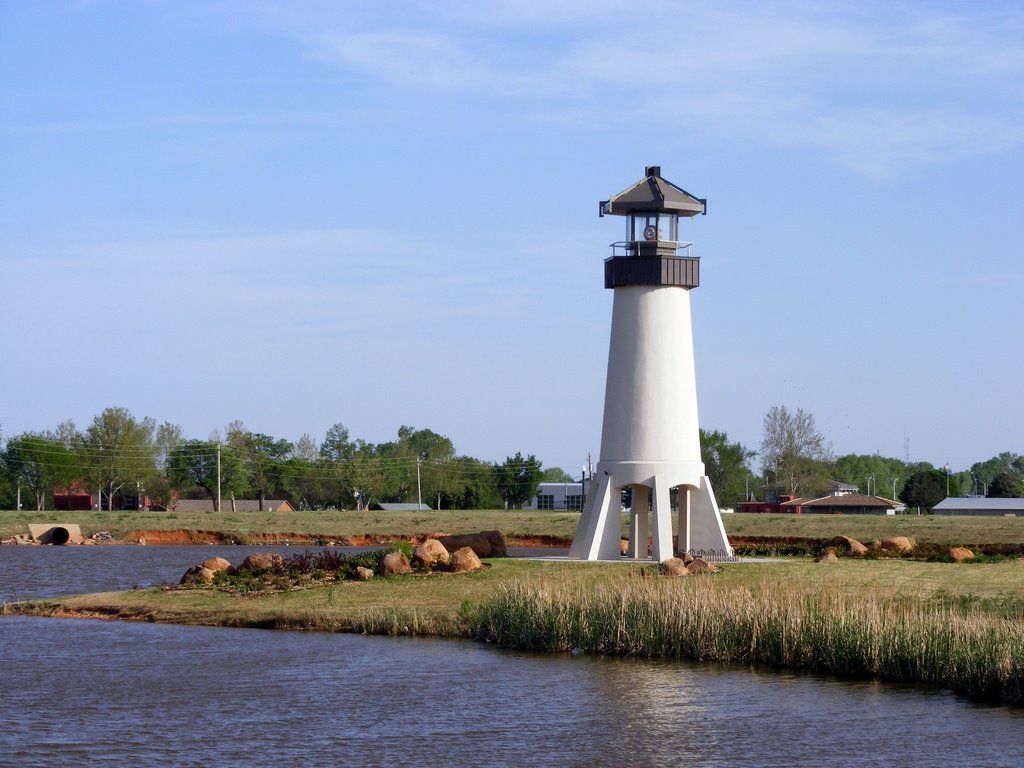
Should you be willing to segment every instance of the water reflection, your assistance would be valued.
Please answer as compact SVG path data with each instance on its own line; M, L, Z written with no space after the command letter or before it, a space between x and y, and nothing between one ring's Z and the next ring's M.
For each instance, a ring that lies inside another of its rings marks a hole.
M1018 766L1024 718L1012 710L971 706L951 695L713 666L504 652L475 643L66 620L7 617L0 619L0 666L21 674L0 677L0 711L10 714L0 735L0 763L46 766L115 762L133 765L383 765L444 762L516 765L623 766L669 765L816 766L825 761L846 765Z

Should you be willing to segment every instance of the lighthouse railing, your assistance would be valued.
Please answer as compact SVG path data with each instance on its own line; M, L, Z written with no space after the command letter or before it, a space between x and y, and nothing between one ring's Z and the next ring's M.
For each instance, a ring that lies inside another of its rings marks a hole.
M658 240L660 241L650 241L652 245L656 243L659 250L675 246L676 256L686 257L690 257L689 249L694 244L691 242ZM635 255L638 241L619 241L611 244L613 253L613 257L620 256L630 256Z

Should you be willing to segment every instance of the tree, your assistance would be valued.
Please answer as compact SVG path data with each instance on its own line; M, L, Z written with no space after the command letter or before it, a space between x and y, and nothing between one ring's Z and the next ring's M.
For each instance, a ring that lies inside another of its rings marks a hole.
M344 462L349 461L354 457L356 446L350 441L349 431L340 421L329 428L320 447L320 456L334 462Z
M988 491L986 496L990 498L1019 498L1024 497L1024 485L1008 472L1003 472L996 475L988 485Z
M113 509L113 496L130 483L143 484L156 473L154 435L155 423L150 417L137 421L126 408L113 407L106 409L96 417L76 444L76 450L88 480L98 485L101 493L106 495L108 511Z
M551 467L543 470L541 476L540 482L549 483L572 483L577 481L563 469L559 467Z
M507 457L504 463L500 465L495 465L494 469L498 490L507 505L513 508L520 508L536 495L542 473L541 463L532 454L525 458L518 451L514 457Z
M864 493L868 493L870 484L870 492L877 496L894 497L900 488L904 485L905 479L909 474L908 466L900 459L870 454L863 455L849 454L836 458L834 466L834 479L857 485Z
M45 494L55 487L65 485L71 482L78 468L73 454L58 439L38 434L26 433L9 440L0 457L0 461L6 474L17 483L26 487L34 494L37 512L45 509Z
M820 485L824 486L828 479L829 464L832 460L831 446L816 429L814 416L798 408L794 414L784 406L772 406L763 420L764 434L761 446L762 471L776 482L783 482L791 495L798 496L801 491Z
M217 455L218 447L214 442L195 440L188 440L175 448L170 452L167 463L167 472L171 484L181 492L194 487L200 487L210 496L216 511L220 511L218 506L217 483ZM244 486L244 468L241 459L235 450L229 446L220 446L220 489L222 494L231 494L239 492Z
M908 478L898 498L910 507L921 507L929 510L946 497L946 490L947 476L942 470L932 469L914 471Z
M974 492L976 493L982 490L992 483L997 475L1005 473L1019 482L1024 481L1024 456L1009 452L1002 452L996 456L986 461L976 463L969 468L975 484Z
M259 510L263 511L268 493L280 488L283 472L284 461L292 449L292 444L284 439L275 439L265 434L247 432L241 433L229 431L229 437L233 437L233 447L237 450L244 463L247 480L257 497Z
M748 479L751 475L747 462L756 454L738 442L731 443L726 433L718 431L707 432L700 428L701 457L705 467L705 472L709 479L717 500L720 506L727 502L744 498Z

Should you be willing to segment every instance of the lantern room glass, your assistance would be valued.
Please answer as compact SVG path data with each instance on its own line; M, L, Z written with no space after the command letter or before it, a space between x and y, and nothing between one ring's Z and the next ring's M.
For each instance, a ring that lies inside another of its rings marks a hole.
M678 213L663 212L632 212L629 217L629 240L636 242L648 242L661 241L678 242Z

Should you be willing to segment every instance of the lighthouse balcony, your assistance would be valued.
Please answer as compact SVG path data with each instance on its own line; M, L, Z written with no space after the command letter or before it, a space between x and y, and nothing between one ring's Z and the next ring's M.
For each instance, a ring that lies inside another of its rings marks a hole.
M613 288L624 286L671 286L687 288L699 287L700 280L700 259L695 257L670 255L663 253L613 256L605 260L605 288Z

